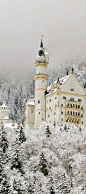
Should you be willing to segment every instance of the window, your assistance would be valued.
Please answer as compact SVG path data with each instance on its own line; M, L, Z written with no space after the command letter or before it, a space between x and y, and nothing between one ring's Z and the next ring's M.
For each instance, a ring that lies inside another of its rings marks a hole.
M48 115L48 119L50 116L51 115Z
M68 102L67 107L69 107L69 103Z
M81 110L83 110L83 107L81 107Z
M49 101L51 102L51 98Z
M63 121L63 118L60 120Z
M63 104L61 104L61 107L63 107Z
M71 109L72 108L72 104L70 104Z
M54 112L54 115L56 115L56 112Z
M33 113L33 108L31 108L31 113Z
M61 114L63 114L63 111L61 111Z
M49 110L51 110L51 107L49 107Z
M71 88L70 91L74 91L74 88Z
M43 81L44 83L44 80Z
M78 105L78 109L80 109L80 105Z
M40 111L39 114L40 116Z
M55 96L55 99L57 99L57 96Z
M83 120L82 123L83 125Z
M38 100L38 105L40 102L40 100Z
M67 97L63 96L63 99L66 100L66 98Z
M78 102L81 102L83 100L79 99L78 98Z
M74 98L70 98L70 101L74 101Z

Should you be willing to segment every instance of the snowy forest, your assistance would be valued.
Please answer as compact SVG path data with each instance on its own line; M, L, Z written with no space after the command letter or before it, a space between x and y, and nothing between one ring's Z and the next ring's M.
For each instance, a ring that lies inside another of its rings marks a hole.
M0 189L0 193L7 194L48 194L68 194L66 193L75 194L85 194L86 190L86 132L86 128L82 127L77 127L72 124L70 125L65 125L60 127L56 127L52 125L48 125L45 121L38 130L30 129L25 129L21 126L20 130L15 130L15 128L9 128L5 129L2 127L0 134L1 139L0 148L1 152L0 175L0 183L1 181Z
M64 194L68 193L73 194L86 194L86 127L82 126L78 127L72 124L65 124L64 126L60 126L48 125L44 121L38 130L27 128L26 130L23 125L25 114L25 105L27 101L30 97L34 95L34 82L33 77L35 73L35 69L33 73L25 76L20 77L16 75L9 75L5 76L3 73L0 77L0 105L4 100L11 109L11 113L10 118L11 118L21 124L19 129L15 129L15 126L10 127L6 128L2 127L0 131L0 193L3 194ZM81 61L79 61L72 64L68 64L56 69L48 69L49 79L49 84L50 84L59 77L65 76L68 68L70 74L72 65L74 68L74 72L80 82L82 86L86 88L86 65L83 65Z

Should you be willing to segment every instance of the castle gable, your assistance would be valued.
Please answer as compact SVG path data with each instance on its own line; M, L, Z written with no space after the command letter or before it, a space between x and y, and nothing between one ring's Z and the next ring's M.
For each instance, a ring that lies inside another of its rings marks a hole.
M74 74L71 74L67 80L68 81L64 82L60 90L61 92L65 92L66 91L68 93L81 95L85 95L84 91L81 85Z

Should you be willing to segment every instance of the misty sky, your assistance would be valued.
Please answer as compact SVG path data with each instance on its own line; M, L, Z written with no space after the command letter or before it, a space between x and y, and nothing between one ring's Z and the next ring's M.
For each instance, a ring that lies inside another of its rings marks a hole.
M59 66L67 61L69 61L74 58L79 58L86 57L86 0L0 0L0 71L15 72L27 72L35 67L35 61L41 37L42 34L43 36L44 43L48 50L50 58L50 62L49 67L55 67Z

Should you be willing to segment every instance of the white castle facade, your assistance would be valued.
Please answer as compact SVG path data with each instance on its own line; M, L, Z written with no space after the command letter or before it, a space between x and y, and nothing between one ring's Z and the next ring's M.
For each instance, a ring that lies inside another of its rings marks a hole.
M55 81L52 85L48 86L48 82L47 67L49 63L49 56L44 47L43 44L42 39L41 42L36 61L35 63L36 67L36 73L34 77L35 83L35 98L33 99L28 100L27 105L26 103L25 122L25 127L38 128L44 120L48 123L53 123L56 125L62 125L67 122L73 123L77 125L82 125L86 126L86 89L83 88L80 84L75 75L73 71L73 68L71 74L64 77L60 79L58 77L58 81Z

